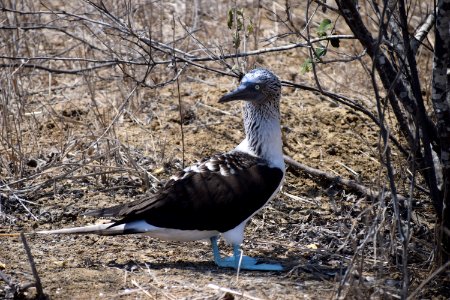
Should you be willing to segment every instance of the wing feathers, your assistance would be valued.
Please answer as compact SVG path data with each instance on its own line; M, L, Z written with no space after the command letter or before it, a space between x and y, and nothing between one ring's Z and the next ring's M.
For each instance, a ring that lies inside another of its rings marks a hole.
M196 165L185 169L181 178L170 180L156 195L146 196L129 203L86 213L85 215L101 217L117 217L123 219L113 224L116 225L144 220L149 224L162 228L168 228L186 230L214 230L225 232L235 227L259 210L269 199L278 188L283 177L283 170L269 167L264 160L241 152L234 152L215 156Z
M132 214L142 209L142 207L146 207L150 206L152 202L156 201L158 199L153 195L151 196L143 197L134 201L128 203L122 204L107 208L85 212L83 215L88 216L103 217L107 218L108 217L122 217L127 215Z

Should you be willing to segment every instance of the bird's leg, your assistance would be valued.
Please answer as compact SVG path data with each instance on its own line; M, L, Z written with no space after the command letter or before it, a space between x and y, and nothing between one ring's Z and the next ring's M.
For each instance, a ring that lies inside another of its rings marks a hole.
M219 250L217 242L217 236L214 236L210 238L211 244L212 247L214 260L217 265L221 267L227 267L224 265L224 261L221 256Z
M213 252L214 260L216 264L220 267L236 268L235 267L235 263L234 256L230 257L221 258L223 257L221 257L217 242L217 236L215 236L210 238L211 243Z
M219 251L217 241L217 236L215 236L210 239L211 241L215 263L220 267L233 268L243 270L248 270L271 271L283 271L284 268L279 264L275 264L259 263L258 259L247 256L242 255L242 253L239 244L233 244L233 256L222 258Z

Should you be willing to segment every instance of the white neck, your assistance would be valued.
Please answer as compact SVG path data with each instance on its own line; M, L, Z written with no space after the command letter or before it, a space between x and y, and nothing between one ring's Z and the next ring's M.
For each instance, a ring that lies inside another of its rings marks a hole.
M235 150L242 151L261 158L267 160L271 166L279 168L284 172L285 166L283 157L279 107L278 106L279 101L272 101L261 104L255 104L249 101L250 102L245 102L244 111L244 124L246 136L244 140L237 146Z

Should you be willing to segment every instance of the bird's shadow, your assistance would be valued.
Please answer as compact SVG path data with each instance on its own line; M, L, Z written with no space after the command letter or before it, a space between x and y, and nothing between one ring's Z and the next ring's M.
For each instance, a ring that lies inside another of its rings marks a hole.
M114 261L111 261L106 264L109 267L117 268L123 270L131 272L138 270L146 269L155 270L171 269L182 270L187 270L196 272L203 273L211 271L215 271L227 273L228 272L233 272L233 269L220 268L215 265L213 261L198 261L194 262L190 261L178 261L156 262L152 261L146 262L137 262L133 260L123 263L118 263Z
M138 262L134 260L130 260L124 263L118 263L115 261L109 261L106 266L131 272L139 270L159 270L168 269L183 270L191 272L204 273L208 272L224 274L232 274L236 273L236 269L218 267L212 260L198 261L189 261L185 260L157 262ZM311 279L320 280L329 280L335 277L344 274L346 270L346 266L334 267L325 266L319 262L311 261L303 262L299 262L298 257L287 257L280 259L261 259L261 263L276 263L281 264L285 269L281 271L255 271L241 270L241 272L259 273L257 274L265 273L272 274L277 273L283 275L295 273L295 274L302 273Z

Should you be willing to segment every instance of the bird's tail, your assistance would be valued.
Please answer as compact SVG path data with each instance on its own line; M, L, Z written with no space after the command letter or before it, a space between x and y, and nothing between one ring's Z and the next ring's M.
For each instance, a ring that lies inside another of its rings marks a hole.
M124 224L113 225L116 224L112 222L110 223L93 225L87 226L67 228L51 230L38 231L34 233L41 234L88 234L109 235L113 235L124 234Z

